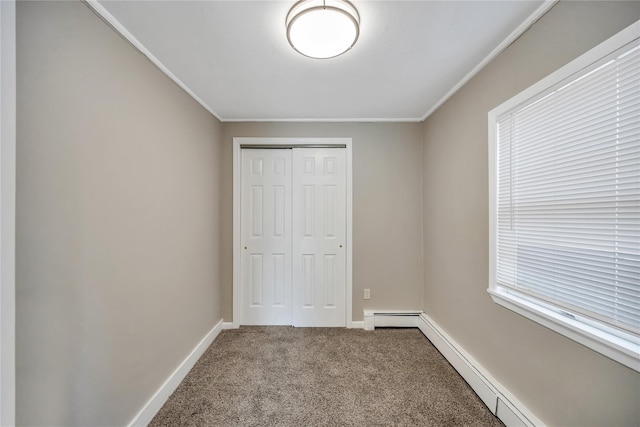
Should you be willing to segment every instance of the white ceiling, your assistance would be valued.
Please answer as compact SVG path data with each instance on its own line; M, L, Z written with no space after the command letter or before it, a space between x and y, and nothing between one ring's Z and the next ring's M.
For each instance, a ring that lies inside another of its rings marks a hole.
M540 14L542 1L352 1L361 15L361 35L353 49L340 57L326 60L310 59L295 52L287 42L284 24L286 14L295 1L102 1L89 4L139 47L222 121L267 120L336 120L340 121L399 120L422 120L462 81L509 41L517 27L523 28L537 9Z

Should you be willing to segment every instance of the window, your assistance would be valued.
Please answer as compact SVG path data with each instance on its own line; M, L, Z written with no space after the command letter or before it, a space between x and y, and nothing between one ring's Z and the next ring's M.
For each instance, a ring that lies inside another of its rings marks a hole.
M640 372L640 107L640 22L623 31L489 113L490 175L490 278L489 291L494 301L559 332Z

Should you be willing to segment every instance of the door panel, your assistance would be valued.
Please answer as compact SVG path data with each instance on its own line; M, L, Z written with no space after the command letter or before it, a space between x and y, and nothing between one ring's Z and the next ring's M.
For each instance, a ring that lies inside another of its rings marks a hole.
M346 326L346 251L344 246L346 235L346 153L344 149L326 148L293 148L293 288L293 326Z
M292 153L290 149L251 149L242 151L241 218L241 293L242 323L246 325L291 325L291 317L292 207Z

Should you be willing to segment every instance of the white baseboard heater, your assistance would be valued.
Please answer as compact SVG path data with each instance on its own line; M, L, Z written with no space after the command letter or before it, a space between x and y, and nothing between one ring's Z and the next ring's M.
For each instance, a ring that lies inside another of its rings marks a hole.
M521 402L513 395L451 337L444 331L426 314L421 314L418 319L418 326L420 330L465 380L490 410L495 415L508 427L544 427L544 423L540 420Z
M418 327L419 316L424 312L421 310L364 310L364 330L373 330L377 327Z
M482 366L428 316L421 310L364 310L364 330L373 330L377 327L418 327L425 336L438 350L465 380L489 409L494 414L508 427L544 427L544 423L539 419L507 389L500 383Z

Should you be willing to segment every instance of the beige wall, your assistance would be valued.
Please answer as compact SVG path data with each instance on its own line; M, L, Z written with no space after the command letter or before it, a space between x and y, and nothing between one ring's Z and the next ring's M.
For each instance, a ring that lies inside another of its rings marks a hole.
M219 294L219 206L220 123L173 83L80 2L19 2L17 13L17 389L17 418L19 425L126 425L171 373L221 317Z
M488 284L488 213L487 112L535 82L640 18L640 3L604 2L561 2L429 118L424 124L424 308L428 314L544 422L552 426L593 426L638 425L640 418L640 375L633 371L556 333L493 303L486 291Z
M222 214L222 238L224 250L222 256L222 291L223 313L225 321L232 320L232 137L352 137L353 144L353 321L363 320L363 308L396 309L419 308L422 295L422 215L421 211L422 183L422 146L421 123L223 123L223 158L221 179L224 184L222 204L226 208ZM363 301L364 288L371 288L371 300Z

